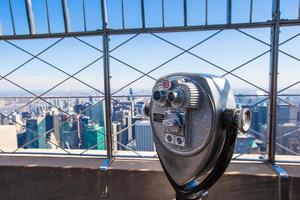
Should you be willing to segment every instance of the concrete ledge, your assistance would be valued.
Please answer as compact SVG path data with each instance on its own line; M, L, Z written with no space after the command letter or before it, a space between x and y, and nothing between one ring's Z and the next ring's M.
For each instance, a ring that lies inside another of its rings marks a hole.
M5 200L16 199L28 200L43 199L89 200L96 199L132 199L145 200L150 199L161 200L172 199L174 196L174 192L167 180L157 159L115 159L109 168L106 172L100 172L99 167L104 158L96 157L32 156L16 156L0 155L0 198ZM209 200L227 199L242 200L254 200L261 199L272 200L278 199L278 178L274 171L268 165L258 162L232 162L224 175L215 186L212 187L209 192ZM300 165L284 165L290 176L290 199L299 199L300 195Z

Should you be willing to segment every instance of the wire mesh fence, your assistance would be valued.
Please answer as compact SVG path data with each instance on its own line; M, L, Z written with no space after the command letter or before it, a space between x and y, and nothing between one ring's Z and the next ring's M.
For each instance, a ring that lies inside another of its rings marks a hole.
M1 51L3 67L0 78L3 90L1 97L1 132L9 143L4 142L0 151L4 153L19 153L28 151L39 152L43 151L75 155L84 155L156 157L149 120L142 113L143 105L151 98L151 86L161 76L168 73L182 71L217 74L228 79L235 91L237 107L250 107L253 113L253 122L248 135L239 135L236 147L236 160L246 154L255 154L259 158L272 160L275 154L299 156L300 150L299 128L300 120L300 96L297 87L300 82L297 76L298 52L295 48L300 34L298 28L299 21L298 0L292 3L298 6L293 12L286 12L290 8L285 1L260 1L250 0L246 3L233 0L214 1L170 0L100 1L85 0L79 1L62 0L58 1L17 1L9 0L0 2Z

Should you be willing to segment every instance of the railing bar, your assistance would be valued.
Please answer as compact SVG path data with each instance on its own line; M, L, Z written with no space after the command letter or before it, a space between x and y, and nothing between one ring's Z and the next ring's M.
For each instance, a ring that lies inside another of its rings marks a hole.
M42 98L40 97L47 93L51 91L53 89L67 80L71 78L74 78L74 76L82 71L96 62L102 58L101 56L100 58L99 58L95 60L91 63L78 71L74 74L61 82L44 93L42 95L38 96L33 93L32 94L29 90L29 93L34 95L36 97L28 103L27 104L27 105L31 103L32 102L33 102L38 99L40 99L44 101L49 104L51 104ZM8 41L5 41L12 45L16 47L22 49L20 50L24 51L23 49ZM4 77L2 77L3 78L4 78L10 82L12 81L9 80ZM15 85L19 87L21 86L17 85L16 84L12 82ZM32 54L30 53L26 51L27 53ZM115 47L114 51L116 49ZM101 90L100 93L102 93ZM116 100L112 99L113 100L115 101ZM26 91L28 92L27 89ZM23 87L22 89L24 89ZM56 107L55 105L54 107ZM58 109L60 109L59 107ZM1 76L0 77L1 79Z
M63 13L64 25L65 32L67 33L71 32L70 27L70 21L68 7L67 0L61 0L62 9Z
M15 25L13 11L12 7L11 0L7 1L9 2L9 7L11 20L12 24L13 34L16 35Z
M39 57L34 55L22 48L21 48L18 46L8 41L5 41L15 47L37 59L53 68L69 76L68 78L72 78L76 80L90 88L102 94L104 94L103 92L92 86L79 79L73 75L73 76L61 69ZM90 66L90 65L88 66L83 68L83 70ZM0 80L4 78L6 77L0 77ZM95 63L93 61L91 65ZM97 61L101 59L101 56L98 60Z
M300 33L297 34L284 41L279 44L279 46L280 46L294 39L300 35Z
M119 131L114 134L112 134L113 137L123 133L125 131L129 129L130 128L134 127L138 122L137 120L136 122L132 124L129 126L128 126L125 128Z
M137 68L132 66L125 62L111 55L108 57L110 57L126 66L140 73L145 75L155 81L157 80L153 77L147 74L146 74L142 71ZM98 51L103 53L103 51L96 47L84 41L79 38L75 37L75 39L76 39L90 47ZM126 42L129 40L124 41ZM123 44L122 42L121 46ZM131 39L130 37L129 39Z
M103 53L103 72L104 80L105 100L105 131L107 136L106 139L107 152L107 156L109 160L113 158L112 145L112 133L111 102L111 97L110 78L110 74L109 53L109 35L107 31L108 29L108 19L106 7L106 2L105 0L101 0L102 18L102 27L104 32L102 37Z
M291 154L298 156L300 156L300 154L296 152L295 152L292 150L276 142L276 145L283 149Z
M300 0L299 1L298 14L298 19L300 19Z
M205 25L208 25L208 0L205 0Z
M90 147L86 149L82 152L79 154L81 155L90 150L93 149L101 144L103 144L105 142L106 137L105 133L100 132L100 134L104 136L105 138L105 139L100 142L97 143Z
M112 49L111 48L110 53L118 48L122 46L133 39L139 35L140 34L135 34L135 35L126 40Z
M164 8L164 0L161 0L161 8L162 22L162 27L165 27L165 14L164 11L165 13Z
M171 44L176 46L182 50L182 52L174 56L156 67L152 69L143 75L139 77L125 85L120 88L112 93L111 95L113 95L119 92L130 85L141 79L147 75L145 74L149 74L164 66L177 58L181 56L187 52L205 42L211 38L215 36L224 30L219 30L219 31L213 34L208 37L207 37L191 47L187 49L182 49L184 48L179 47L173 43L166 41L167 42ZM161 37L157 35L152 33L152 35L153 35L158 38L162 38Z
M125 19L124 14L124 0L121 0L121 10L122 14L121 12L122 16L122 28L125 29L125 21L124 17Z
M296 108L294 109L300 110L300 108L297 106L285 100L283 100L283 99L278 97L277 99L280 101L281 101L290 106Z
M66 150L66 149L61 147L50 140L45 139L47 143L51 143L52 144L58 148L62 150L68 154L70 155L72 153Z
M188 49L185 49L165 39L161 37L156 34L153 33L151 34L165 42L170 44L175 47L182 50L183 52L174 57L167 61L168 62L172 61L172 59L177 59L175 58L181 56L181 54L186 53L187 53L194 56L195 57L213 66L225 72L229 72L229 71L220 66L213 63L208 60L205 59L191 52L190 53L191 48L195 48L195 45L192 47ZM257 88L267 93L269 92L267 91L261 87L258 86L237 75L233 74L235 73L231 73L229 74L247 83L252 86ZM224 30L221 30L217 32L209 37L205 39L205 41L216 35L222 31ZM156 70L156 69L162 67L160 66L157 67L153 69L149 72L147 73L151 73ZM139 80L141 77L137 78L139 79L135 79L135 81ZM197 43L196 46L201 44ZM161 64L163 65L167 64L165 63ZM129 85L133 83L132 81ZM204 42L203 40L202 42ZM118 91L120 91L119 89ZM127 85L128 87L128 84Z
M3 28L1 20L0 21L0 36L3 35Z
M53 128L49 130L44 133L41 134L29 141L19 147L12 152L14 153L20 149L27 146L35 141L39 139L43 136L47 135L49 133L55 129ZM33 131L30 129L28 129L30 132L36 133L38 132Z
M271 43L270 64L269 87L270 100L269 103L269 112L268 127L269 139L270 141L268 147L268 159L270 163L274 163L275 161L275 156L276 150L275 145L276 141L277 117L277 97L278 75L278 61L279 39L280 23L279 25L280 17L280 0L273 0L272 5L272 19L275 23L271 29L271 37L270 35L271 40L270 45Z
M67 114L67 115L71 116L71 115L60 108L45 100L42 96L47 93L54 89L55 88L59 85L63 83L74 76L90 66L95 63L99 60L101 59L99 58L98 58L80 70L76 72L76 73L69 77L65 79L48 90L39 96L30 91L18 84L2 76L0 76L0 78L2 77L4 79L9 82L25 91L34 96L36 97L28 103L27 104L27 105L32 102L38 99L40 99L50 105L56 108L62 112ZM6 41L7 42L9 43L10 42Z
M184 26L160 27L148 27L144 29L137 28L121 29L110 29L106 31L111 35L118 35L131 34L144 33L142 34L151 33L155 33L168 32L172 33L177 32L188 32L208 30L230 30L238 28L238 29L263 28L268 28L275 24L271 20L266 22L244 23L234 23L229 25L225 24L203 25L196 25L184 27ZM0 40L17 40L24 39L53 38L65 37L84 36L99 36L103 35L103 29L99 30L89 31L80 31L67 33L63 32L64 33L40 34L35 34L34 36L26 34L18 35L8 35L0 36ZM279 22L281 26L294 26L300 24L300 20L282 20Z
M2 116L7 119L11 120L16 124L20 125L22 127L26 127L26 126L12 119L9 119L9 115L7 116L1 113L0 112L1 116ZM37 133L36 132L30 129L26 129L33 133ZM22 147L19 147L12 152L13 153L19 149L20 148ZM5 152L1 150L0 150L2 153L7 153ZM29 144L33 142L31 141L29 141ZM50 131L54 130L52 129L50 130L48 131ZM26 147L28 145L27 143Z
M184 26L187 26L187 0L185 0L183 1L183 5L184 19Z
M1 78L0 77L0 81L4 78L5 78L13 73L25 65L30 62L34 59L38 57L40 55L44 53L57 44L63 40L63 38L62 38L49 45L49 46L38 53L36 55L30 54L28 54L32 56L32 57L23 63L12 70L6 74ZM16 48L20 49L21 50L26 53L28 53L30 52L24 51L20 48L15 46L10 43L10 44Z
M34 17L32 6L32 4L31 0L25 0L26 11L27 17L28 27L30 36L31 35L36 33L36 31Z
M55 99L70 98L74 99L75 98L91 98L89 97L96 98L102 98L106 97L103 95L101 96L97 95L87 96L78 96L74 95L76 96L43 96L44 99ZM0 99L26 99L35 98L34 96L0 96ZM238 97L261 97L270 96L267 94L262 95L260 94L236 94L233 96ZM292 96L300 96L300 94L291 93L288 94L278 94L277 96L287 97ZM118 98L126 98L129 96L127 95L114 95L111 97ZM147 95L134 95L131 97L152 97L151 93Z
M145 11L144 0L141 0L141 11L142 25L143 30L145 27Z
M124 148L129 150L141 157L144 157L136 151L119 142L113 139L111 140L114 142L115 142L120 145L124 147Z
M281 139L294 133L300 130L300 127L299 127L295 129L291 131L290 131L279 137L275 137L278 139Z
M87 26L86 11L85 0L82 0L82 6L84 21L84 30L87 31Z
M149 78L155 81L157 81L157 79L150 75L145 73L137 68L132 66L132 65L129 64L111 55L110 56L110 57L119 62L120 63L121 63L126 66L140 73L145 75Z
M255 103L251 105L250 106L250 107L254 107L263 102L269 99L269 97L263 99L262 100Z
M270 52L270 50L268 50L264 52L251 59L244 63L236 67L228 72L225 73L221 76L223 77L243 67L256 60L261 57Z
M294 83L278 91L277 93L280 93L296 85L300 83L300 81L298 81Z
M297 61L300 62L300 59L292 55L281 50L279 50L279 52L291 58L292 58Z
M268 46L270 46L270 44L254 36L249 34L246 32L239 29L236 29L237 31L251 38L252 39L253 39L259 42Z
M227 24L231 24L232 14L232 0L227 0Z
M249 19L249 23L252 23L253 13L253 0L250 0L250 8Z
M50 16L49 18L49 7L48 2L49 4L48 0L46 0L46 15L47 19L48 33L51 33Z
M92 146L87 149L86 149L82 152L78 155L82 155L92 149L93 149L99 145L103 144L105 141L106 140L101 140L103 141L99 142L96 144Z

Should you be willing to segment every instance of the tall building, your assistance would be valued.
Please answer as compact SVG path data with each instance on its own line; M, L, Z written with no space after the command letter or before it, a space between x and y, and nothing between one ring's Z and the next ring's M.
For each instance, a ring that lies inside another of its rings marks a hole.
M46 129L47 132L52 130L54 125L53 122L53 115L49 114L51 113L46 113L45 119Z
M112 123L112 127L113 141L114 139L113 144L113 149L116 150L121 150L122 148L122 146L116 142L114 141L117 141L121 143L122 143L122 137L123 132L118 134L117 134L122 128L122 127L121 123L117 121L113 121Z
M79 118L79 130L78 128L79 134L78 133L79 137L79 148L84 148L84 132L85 126L89 124L90 122L90 117L86 116L84 116L80 115Z
M143 114L143 110L145 103L141 101L137 102L136 102L134 106L135 113L139 114Z
M142 117L140 116L133 116L131 121L132 123L133 124L134 124L138 121L142 120ZM132 128L132 139L135 140L136 131L135 130L133 126Z
M290 155L291 153L289 150L299 154L300 152L300 131L298 126L296 125L298 124L290 123L287 123L283 124L279 124L277 130L277 143L279 144L276 149L278 154L285 154Z
M79 143L78 132L77 127L78 129L77 121L72 119L70 119L66 116L62 115L61 117L60 128L60 146L62 146L64 148L70 149L74 149L79 148Z
M45 119L46 123L46 131L49 132L47 139L51 141L52 148L56 148L61 145L60 136L60 118L58 110L54 109L55 110L51 110L51 112L46 113ZM58 146L55 146L56 144ZM53 145L54 143L55 145Z
M31 113L29 112L23 112L21 113L22 119L27 119L31 118Z
M277 124L292 123L297 124L297 108L291 105L287 105L283 104L285 105L277 105Z
M259 112L258 110L254 110L250 111L252 112L252 117L251 128L257 132L260 132L260 126L261 124Z
M262 105L258 106L258 109L260 121L261 125L266 124L267 124L267 123L268 107L265 105Z
M101 127L97 125L90 123L86 125L84 125L83 136L83 148L86 149L87 149L97 144L100 144L93 148L94 149L101 150L105 150L106 148L105 131L104 127Z
M130 110L123 110L122 127L122 129L126 129L126 130L122 132L121 143L126 146L129 142L133 140L132 135L132 119L131 114L132 114ZM125 148L123 147L120 149L125 150Z
M51 141L58 145L61 145L60 134L60 118L58 110L54 110L53 112L52 110L53 122L53 131L51 135Z
M252 153L253 149L256 149L257 147L255 143L254 142L254 138L249 135L243 134L238 134L237 140L236 143L234 152L240 154L248 154Z
M84 114L90 117L90 120L94 123L98 124L100 126L104 126L104 101L100 102L95 102L91 99L89 100L93 102L90 102L85 104L84 106L85 106L84 110ZM75 109L77 109L76 107Z
M5 117L1 112L0 114L0 125L7 125L11 124L9 123L9 119Z
M14 124L16 127L17 133L22 132L24 124L20 114L16 112L12 114L11 117L11 123L9 124Z
M17 141L18 147L20 147L25 144L26 140L26 130L21 131L23 132L17 133Z
M0 149L4 151L11 151L15 150L18 146L17 133L16 126L14 125L0 125Z
M36 140L27 145L25 148L48 148L49 146L47 143L47 138L46 133L45 135L46 129L45 118L39 117L40 118L35 118L27 119L26 122L26 143L33 140L34 138ZM39 138L37 139L35 138Z
M298 123L300 123L300 109L298 109L297 118ZM300 104L299 103L298 108L300 108Z
M154 147L152 131L150 121L138 121L135 126L136 140L135 138L136 144L136 150L139 151L154 151Z

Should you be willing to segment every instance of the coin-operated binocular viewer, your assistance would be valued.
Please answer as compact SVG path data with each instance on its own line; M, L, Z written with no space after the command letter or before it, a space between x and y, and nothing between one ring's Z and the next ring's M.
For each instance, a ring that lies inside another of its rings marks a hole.
M221 77L203 74L178 73L168 75L157 80L153 88L151 101L145 107L145 114L150 117L153 135L156 148L160 161L165 172L176 193L176 200L193 199L203 199L208 195L208 190L222 175L226 169L233 155L235 143L238 131L245 132L249 129L251 121L251 113L249 109L237 109L232 91L227 80Z

